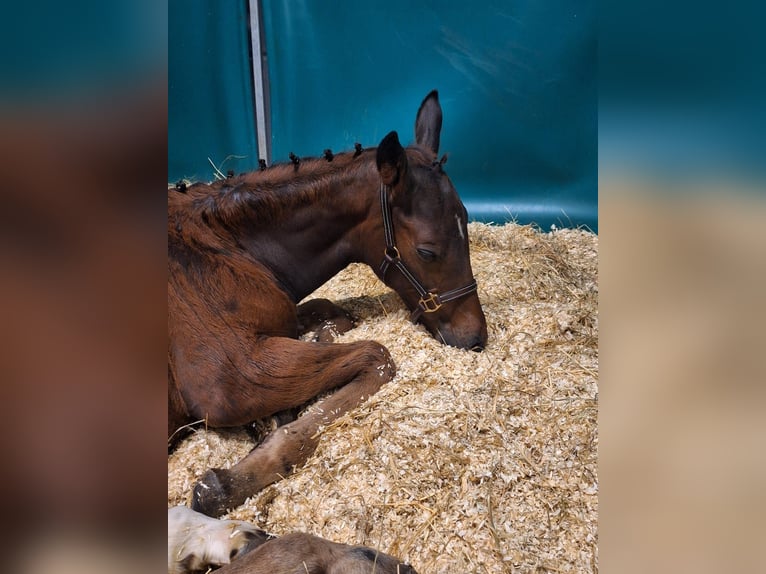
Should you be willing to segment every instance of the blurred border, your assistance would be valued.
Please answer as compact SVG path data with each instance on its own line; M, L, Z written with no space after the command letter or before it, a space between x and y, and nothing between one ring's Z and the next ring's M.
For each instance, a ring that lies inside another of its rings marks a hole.
M165 423L166 269L165 200L167 144L167 8L162 2L134 1L18 4L5 10L2 27L0 115L0 177L2 193L0 257L0 314L4 328L1 352L4 462L0 506L10 569L19 572L107 572L163 570L166 469Z
M766 279L766 152L764 40L761 30L765 9L755 3L726 6L692 2L661 3L652 1L603 5L600 13L599 192L600 246L600 332L599 565L607 572L685 572L764 571L763 555L766 466L765 444L766 369L763 362Z

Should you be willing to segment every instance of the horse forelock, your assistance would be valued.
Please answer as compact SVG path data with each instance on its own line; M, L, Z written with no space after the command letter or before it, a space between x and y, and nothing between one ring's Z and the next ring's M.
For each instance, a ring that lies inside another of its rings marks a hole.
M426 147L416 144L406 147L408 160L409 163L419 167L431 167L437 156L433 151Z
M422 146L414 145L407 148L408 152L408 160L416 178L422 187L428 187L434 192L419 196L422 208L432 214L444 215L445 208L449 209L449 213L462 215L465 210L456 190L443 168L444 159L439 160L437 155L431 150Z

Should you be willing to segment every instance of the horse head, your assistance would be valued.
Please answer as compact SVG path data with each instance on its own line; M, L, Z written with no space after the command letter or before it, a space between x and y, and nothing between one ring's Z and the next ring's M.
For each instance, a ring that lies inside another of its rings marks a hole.
M438 159L442 114L437 92L433 90L423 101L418 111L415 125L416 145L406 149L401 146L396 132L390 132L378 145L376 161L381 182L380 198L385 240L385 250L382 263L376 271L381 279L398 293L412 313L412 321L419 321L437 338L447 345L482 351L487 341L486 321L477 293L470 261L466 210L443 167L446 157Z

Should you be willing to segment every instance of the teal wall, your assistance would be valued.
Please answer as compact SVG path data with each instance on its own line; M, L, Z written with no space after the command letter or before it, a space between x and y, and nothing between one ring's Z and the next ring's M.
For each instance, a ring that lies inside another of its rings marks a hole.
M224 1L196 0L170 0L168 6L168 179L172 182L185 177L194 181L209 181L215 177L208 158L225 173L229 168L238 172L254 169L258 165L250 52L248 0ZM245 156L241 160L231 156Z
M439 89L444 115L441 150L450 154L446 168L473 218L501 223L513 219L523 223L534 221L546 229L553 223L562 226L586 225L597 230L597 167L596 22L594 1L485 0L479 4L453 0L411 2L404 0L370 1L262 0L270 85L273 162L287 161L289 152L314 157L328 147L336 151L349 150L357 140L367 147L375 146L390 129L397 129L403 142L411 142L416 109L428 90ZM254 142L252 98L251 75L240 57L250 49L236 25L245 3L170 1L170 180L195 172L201 180L213 178L206 157L219 161L229 154L248 155L248 159L226 165L238 171L255 167L257 159L243 141ZM182 109L176 109L174 79L185 75L191 76L197 93ZM174 48L175 38L189 39L174 23L177 18L194 38L191 54ZM195 142L179 138L173 124L193 122ZM199 118L208 102L207 90L217 95L205 118ZM233 105L222 93L234 92ZM183 175L175 168L185 165Z

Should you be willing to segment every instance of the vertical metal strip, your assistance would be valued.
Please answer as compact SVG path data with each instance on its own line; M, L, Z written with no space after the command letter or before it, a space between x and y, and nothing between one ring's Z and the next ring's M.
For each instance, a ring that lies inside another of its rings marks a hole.
M265 159L267 164L271 165L271 134L268 77L268 66L262 27L262 14L260 0L249 0L250 16L251 48L254 90L257 140L259 159Z

